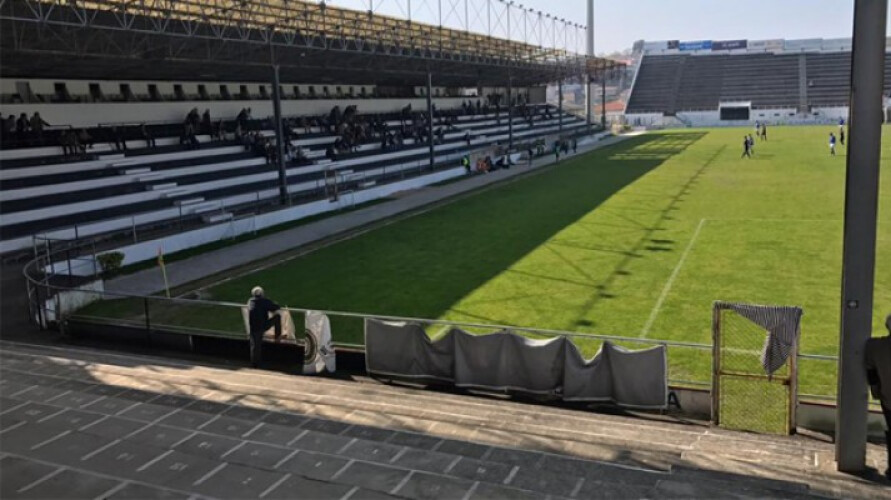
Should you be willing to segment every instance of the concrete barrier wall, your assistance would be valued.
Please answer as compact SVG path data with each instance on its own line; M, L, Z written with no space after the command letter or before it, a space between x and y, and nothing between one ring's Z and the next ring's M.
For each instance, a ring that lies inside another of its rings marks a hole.
M181 122L192 108L198 108L200 112L209 109L213 120L222 119L233 120L242 108L251 108L253 118L266 118L273 115L272 100L232 100L226 101L115 102L95 103L51 103L3 104L4 115L11 113L18 115L25 112L29 117L36 111L51 125L70 125L74 127L91 127L104 123ZM361 114L398 112L404 107L410 104L414 110L426 110L426 98L372 99L350 99L282 100L282 112L284 116L320 115L329 113L335 105L343 109L350 105L356 105ZM466 97L433 98L437 110L458 108Z

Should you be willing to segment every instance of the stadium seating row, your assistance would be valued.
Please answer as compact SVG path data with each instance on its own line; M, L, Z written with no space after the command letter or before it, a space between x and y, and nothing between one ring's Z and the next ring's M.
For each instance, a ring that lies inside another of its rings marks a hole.
M56 238L79 238L129 230L135 227L175 222L180 225L216 222L251 213L278 200L279 192L278 170L263 157L232 141L212 141L209 136L198 136L202 149L188 150L176 145L147 149L136 140L127 152L116 152L106 144L97 144L89 159L74 161L59 156L57 146L0 152L0 156L14 156L15 168L8 168L7 161L0 173L3 194L0 209L4 216L0 226L0 253L31 247L31 235L40 234ZM299 202L320 199L340 193L364 189L402 178L430 173L428 145L407 137L401 147L383 149L380 140L368 140L333 161L325 157L325 151L338 137L317 129L292 140L292 145L301 147L305 161L290 163L286 171L289 194ZM498 114L460 116L435 145L437 166L458 164L458 159L470 150L508 141L508 121L503 111ZM555 134L580 132L585 123L577 118L552 111L536 115L531 121L519 116L513 118L513 131L516 142ZM398 126L399 120L388 120L389 125ZM264 135L274 135L270 129L260 131Z
M803 103L812 108L818 107L847 106L850 89L850 52L781 54L671 55L645 55L642 60L636 82L626 110L628 114L660 112L670 115L685 111L717 110L720 102L752 102L753 108L801 108ZM891 59L886 58L886 93L891 91Z

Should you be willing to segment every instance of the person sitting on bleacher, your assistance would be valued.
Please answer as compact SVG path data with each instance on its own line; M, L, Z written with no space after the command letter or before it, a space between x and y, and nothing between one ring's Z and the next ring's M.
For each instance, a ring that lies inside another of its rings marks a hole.
M16 119L13 114L9 114L3 121L3 135L11 139L15 132L16 128Z
M236 117L236 121L241 130L246 130L247 128L248 113L246 108L242 108Z
M39 113L40 112L35 112L30 121L30 128L36 139L39 144L43 144L43 134L44 126L50 126L50 124L43 120Z
M333 162L337 160L337 156L335 152L335 148L333 145L329 145L326 149L326 155L325 153L326 158Z
M156 142L148 130L145 123L140 123L140 134L141 138L145 141L147 148L151 148L156 147Z
M16 122L16 132L17 140L21 146L25 143L27 133L30 131L30 122L26 114L22 112Z
M86 150L93 147L93 139L87 131L86 129L80 129L80 130L77 136L77 146L80 150L82 154L86 154Z
M121 129L117 126L113 126L110 132L111 140L110 142L113 142L116 151L126 151L127 149L126 141L121 132Z
M72 131L63 130L59 138L63 153L64 157L73 156L77 154L76 142L76 134Z
M212 121L209 109L206 109L201 118L201 125L202 125L201 129L203 133L212 137L213 137Z

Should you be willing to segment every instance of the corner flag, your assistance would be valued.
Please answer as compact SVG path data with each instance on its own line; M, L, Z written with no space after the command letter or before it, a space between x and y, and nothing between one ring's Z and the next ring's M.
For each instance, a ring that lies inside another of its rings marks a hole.
M162 273L167 298L170 298L170 293L169 286L163 254L162 248L159 246L158 250L158 254L157 261Z

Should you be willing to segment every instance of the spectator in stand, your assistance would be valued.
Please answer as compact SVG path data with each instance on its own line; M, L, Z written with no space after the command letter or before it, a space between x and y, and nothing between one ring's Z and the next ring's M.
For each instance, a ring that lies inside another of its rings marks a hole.
M578 143L576 138L573 138L572 142L572 146L573 154L577 154L578 148Z
M76 155L77 151L74 142L74 135L73 131L63 130L60 135L59 139L61 147L63 152L63 156L67 157Z
M236 117L236 121L238 125L242 131L247 130L248 112L246 108L242 108Z
M156 142L152 135L151 135L144 122L140 124L140 137L144 140L146 144L146 148L152 148L156 147Z
M15 134L16 128L16 119L13 114L9 114L3 122L3 135L10 138Z
M117 126L113 126L111 130L111 137L117 151L126 151L127 147L125 138L122 133L121 128Z
M335 152L335 148L333 145L329 145L326 150L326 155L325 153L326 158L333 162L337 161L337 156Z
M193 108L187 115L186 120L192 127L194 133L197 133L198 129L200 131L201 119L198 108Z
M82 154L86 154L86 150L93 147L93 139L87 131L86 129L80 129L77 138L78 146Z
M470 159L468 155L463 155L461 161L462 165L465 169L467 174L469 175L472 173L471 170L471 164Z
M206 109L202 116L202 129L203 133L212 137L214 136L211 117L209 109Z
M36 139L39 144L43 144L43 136L44 126L50 126L50 124L43 120L39 113L40 112L35 112L30 121L30 128Z
M25 144L26 136L30 129L30 122L26 114L22 112L16 122L16 135L18 143L21 145Z

